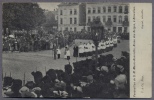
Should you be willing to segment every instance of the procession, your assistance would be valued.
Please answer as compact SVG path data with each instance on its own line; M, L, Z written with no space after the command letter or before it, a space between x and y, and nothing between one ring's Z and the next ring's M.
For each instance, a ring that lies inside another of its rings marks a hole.
M82 42L75 44L74 43L73 53L70 53L68 45L65 47L64 56L64 58L69 59L70 59L70 55L73 54L73 57L86 57L91 56L95 54L96 48L93 42L91 40L91 42L87 40L87 43L82 43ZM117 36L113 36L112 40L111 38L109 38L106 40L101 40L101 42L99 42L98 49L98 53L101 54L105 52L111 51L114 47L117 47L117 43L121 42L120 41L118 38L120 37ZM58 47L56 54L57 53L58 60L60 57L61 51Z
M4 3L3 8L3 26L2 37L3 41L2 56L2 69L3 67L2 78L3 84L2 93L3 97L10 98L49 98L53 99L58 98L81 98L85 99L90 98L99 98L103 99L110 98L129 98L130 94L129 87L130 86L129 79L129 63L130 59L129 46L129 14L128 10L129 4L127 3L80 3L59 2L55 3ZM48 6L50 9L44 8Z

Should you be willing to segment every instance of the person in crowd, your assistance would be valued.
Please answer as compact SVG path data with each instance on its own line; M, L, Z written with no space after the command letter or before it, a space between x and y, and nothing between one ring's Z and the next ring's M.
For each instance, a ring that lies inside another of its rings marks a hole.
M79 49L79 57L84 57L84 47L82 43L83 42L80 42Z
M67 48L66 53L67 60L70 60L70 56L71 54L69 48Z
M67 59L67 55L66 55L68 47L66 45L64 52L64 58Z
M89 52L87 43L84 43L84 57L88 57L88 52Z
M61 51L59 47L58 46L57 53L58 59L60 59Z
M75 43L75 45L73 49L73 57L78 57L78 47Z

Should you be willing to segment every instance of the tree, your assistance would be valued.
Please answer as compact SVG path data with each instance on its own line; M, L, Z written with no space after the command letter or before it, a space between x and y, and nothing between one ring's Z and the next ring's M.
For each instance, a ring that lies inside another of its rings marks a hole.
M45 17L43 9L39 8L39 7L37 3L4 3L3 6L3 24L4 34L7 27L8 28L10 29L8 30L23 30L21 29L27 30L27 32L33 29L37 29L36 28L41 26L41 24L45 21Z
M58 24L57 20L55 20L55 14L53 14L57 11L47 11L45 14L46 18L46 22L44 24L44 29L48 31L53 31L53 26L57 26Z

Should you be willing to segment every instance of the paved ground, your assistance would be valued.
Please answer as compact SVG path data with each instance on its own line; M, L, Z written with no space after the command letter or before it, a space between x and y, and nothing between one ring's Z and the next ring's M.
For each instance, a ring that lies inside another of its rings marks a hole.
M47 70L51 68L56 69L64 69L64 65L69 63L68 62L68 61L63 58L64 49L62 49L62 52L61 59L54 60L52 54L53 56L53 54L52 50L41 51L37 52L28 52L16 53L18 52L11 53L7 53L3 52L2 57L3 77L4 75L9 76L11 72L11 75L12 77L18 79L23 79L24 77L24 72L26 76L25 75L26 80L33 80L31 73L33 71L39 70L40 71L45 75L45 70ZM127 40L122 40L121 43L117 44L119 45L111 51L103 54L112 54L116 57L119 58L121 55L121 51L129 51L129 41ZM72 56L70 61L71 63L76 61L76 58L73 57ZM77 58L78 62L80 60L86 59L87 58ZM73 47L70 48L70 49L73 54Z

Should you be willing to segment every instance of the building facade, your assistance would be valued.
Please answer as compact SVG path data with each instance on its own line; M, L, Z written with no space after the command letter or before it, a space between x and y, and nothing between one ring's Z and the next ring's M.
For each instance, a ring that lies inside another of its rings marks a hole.
M99 18L103 25L105 29L110 31L117 32L129 32L129 4L125 3L87 3L86 6L86 18L87 30L90 30L90 26L89 28L88 23L89 23L95 19L96 17Z
M117 32L129 32L129 4L127 3L60 3L62 4L58 5L58 30L61 31L65 30L72 31L80 31L83 29L87 29L85 30L90 31L90 28L89 23L93 21L95 18L99 18L103 25L105 29L110 31Z
M80 3L62 3L58 5L58 30L61 31L67 30L70 31L80 31L84 28L86 21L86 15L85 15L86 13L85 8L86 10L85 5L86 4Z

